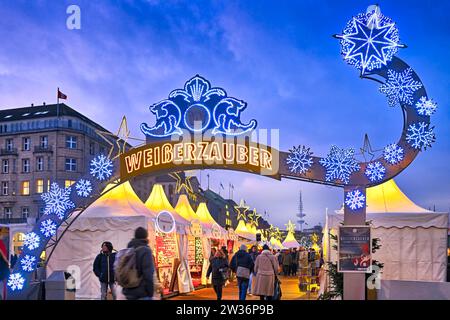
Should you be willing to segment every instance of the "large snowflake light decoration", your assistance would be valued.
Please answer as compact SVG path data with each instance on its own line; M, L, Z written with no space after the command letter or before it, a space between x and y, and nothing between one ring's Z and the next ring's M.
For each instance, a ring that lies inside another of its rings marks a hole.
M100 155L91 160L90 165L90 174L97 179L102 181L107 179L111 177L113 173L113 164L111 160L101 153Z
M75 205L70 199L71 189L70 187L66 188L60 188L58 184L55 182L51 184L50 191L41 195L42 199L44 200L45 204L44 214L48 215L52 214L56 214L61 221L64 218L66 211L75 207Z
M430 116L435 112L437 108L437 104L431 99L427 99L426 97L421 97L417 103L416 104L416 109L419 115L426 116Z
M355 210L363 208L365 205L365 197L363 193L359 190L356 190L358 189L347 192L346 196L345 203L351 210Z
M386 168L378 161L371 163L369 163L365 171L365 174L371 182L381 181L383 179L386 172Z
M23 245L30 250L33 250L39 247L40 243L40 238L36 233L32 232L31 232L25 235L25 237Z
M396 144L397 143L393 143L388 145L384 148L383 156L386 161L390 164L393 165L397 164L403 160L404 158L404 149Z
M407 131L406 140L413 148L422 150L423 148L425 151L428 146L429 148L434 141L435 143L435 135L433 131L433 127L430 127L428 123L422 122L414 123L409 126Z
M293 173L298 173L303 174L307 172L313 164L312 153L309 148L307 148L304 146L298 146L291 149L289 154L286 160L286 164L289 165L289 170Z
M412 73L412 69L410 67L399 73L392 70L388 70L387 75L388 75L388 79L386 83L380 86L379 90L387 96L389 105L393 107L399 104L403 103L411 105L413 102L413 95L416 91L422 87L422 83L413 79Z
M54 222L50 219L48 219L41 222L41 226L40 230L43 235L48 238L54 236L56 233L57 226L55 222Z
M22 268L23 271L30 272L34 271L36 267L36 258L35 256L25 255L20 261Z
M10 274L7 284L7 286L11 288L12 291L18 290L22 290L24 285L25 280L20 273L12 273L14 274Z
M354 158L355 153L354 149L342 149L334 145L333 145L330 150L326 158L322 158L319 162L322 166L326 168L326 174L325 179L326 181L339 180L345 184L348 184L350 177L352 173L359 170L360 166Z
M405 47L399 43L399 32L394 22L389 18L381 14L378 8L367 13L361 13L351 19L347 24L342 35L334 36L340 40L341 48L341 53L345 61L350 64L361 70L363 75L366 70L370 71L374 69L378 69L387 64L397 52L399 47Z
M76 183L75 188L77 192L78 196L83 197L87 197L91 194L92 190L93 190L91 181L90 181L86 179L81 179Z

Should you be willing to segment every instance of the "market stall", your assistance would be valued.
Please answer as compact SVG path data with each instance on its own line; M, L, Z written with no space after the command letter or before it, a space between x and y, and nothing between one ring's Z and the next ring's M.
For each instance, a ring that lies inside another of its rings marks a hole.
M199 204L196 213L202 226L203 234L202 240L203 252L203 258L202 276L201 281L202 285L206 285L208 282L206 275L207 270L209 266L209 259L211 251L211 248L215 247L215 248L219 249L223 246L227 246L228 232L222 227L217 223L211 215L206 205L207 204L203 202Z
M163 289L165 295L175 293L173 292L183 293L192 292L194 288L189 270L188 257L188 239L187 235L190 223L179 214L175 210L169 202L161 184L155 184L145 204L146 207L156 215L155 222L155 244L154 248L156 259L156 266Z
M426 210L420 207L413 202L401 191L392 179L380 185L367 189L366 199L367 207L367 221L372 221L372 238L379 238L381 247L372 257L384 264L382 276L385 280L446 281L447 253L447 243L448 213L438 213ZM330 239L330 234L336 235L338 228L343 221L343 209L327 216L326 223L323 233L323 244L324 260L329 261L337 261L337 252L331 248L335 242Z
M76 291L76 299L100 299L100 284L92 270L94 260L101 249L101 244L105 241L110 241L116 250L126 248L129 241L133 238L135 229L139 227L148 228L150 239L154 233L153 220L155 215L149 210L145 206L134 192L128 181L118 186L108 185L104 190L109 190L88 207L68 229L53 252L47 266L47 276L56 270L73 271L75 276L79 276L80 281Z
M177 205L175 207L176 212L190 223L187 237L188 241L188 260L189 268L193 284L195 288L199 287L201 284L201 278L203 262L203 248L202 237L203 233L202 228L199 217L195 213L190 204L188 198L185 194L181 194L178 199Z

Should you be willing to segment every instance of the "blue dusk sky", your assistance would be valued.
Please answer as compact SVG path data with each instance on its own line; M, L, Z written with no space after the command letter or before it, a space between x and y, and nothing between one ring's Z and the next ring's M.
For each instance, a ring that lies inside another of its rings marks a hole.
M340 33L351 16L365 11L371 1L319 1L315 0L281 1L244 0L240 1L142 1L83 1L1 0L0 5L0 105L1 109L56 102L56 88L60 87L69 97L66 103L112 131L117 129L122 115L126 115L133 136L142 137L138 126L143 120L151 124L154 120L148 109L149 105L165 98L172 89L181 88L186 80L196 74L206 77L215 86L225 88L230 95L248 102L248 107L242 116L243 120L257 119L259 128L279 129L281 150L300 144L310 146L316 155L325 155L331 145L360 148L367 132L373 147L377 149L397 140L402 130L402 114L399 107L389 107L385 96L379 93L377 82L359 79L359 72L341 59L339 42L331 36ZM401 189L416 203L426 208L436 206L436 211L448 211L450 207L450 169L449 83L450 65L450 2L425 0L416 1L378 0L382 12L396 21L402 42L409 46L398 53L419 75L428 93L439 105L438 111L432 118L438 140L432 148L422 153L396 180ZM210 186L218 192L220 181L226 188L220 192L227 197L229 183L235 185L234 198L237 202L241 197L262 213L267 210L271 222L281 227L297 214L299 190L303 191L303 200L309 226L325 222L325 211L338 209L343 201L342 189L288 180L278 181L255 175L220 171L202 171L201 182L206 188L206 173L211 173ZM81 8L81 30L69 30L66 26L66 9L73 3Z

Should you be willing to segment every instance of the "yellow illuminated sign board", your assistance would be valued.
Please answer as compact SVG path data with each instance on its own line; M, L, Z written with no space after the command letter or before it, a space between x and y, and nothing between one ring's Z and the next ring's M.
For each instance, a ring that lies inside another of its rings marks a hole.
M278 179L279 158L278 151L270 147L263 145L246 141L239 142L235 141L205 141L189 142L169 141L149 144L136 148L132 149L128 152L121 155L120 160L120 167L121 179L124 180L143 174L150 173L167 172L177 170L199 169L203 168L208 169L230 169L270 176Z

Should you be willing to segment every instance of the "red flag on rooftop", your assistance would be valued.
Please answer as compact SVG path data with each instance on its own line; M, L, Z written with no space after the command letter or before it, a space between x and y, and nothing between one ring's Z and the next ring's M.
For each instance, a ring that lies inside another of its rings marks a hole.
M65 99L63 100L67 99L67 95L63 93L59 90L59 87L57 93L57 98L60 99Z

